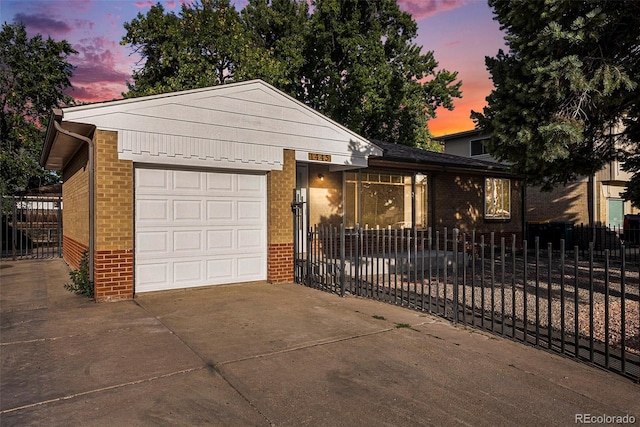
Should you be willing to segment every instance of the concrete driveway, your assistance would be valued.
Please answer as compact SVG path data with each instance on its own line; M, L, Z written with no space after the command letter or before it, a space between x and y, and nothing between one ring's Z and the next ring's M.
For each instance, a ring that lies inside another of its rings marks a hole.
M277 285L254 283L144 294L133 301L97 304L63 290L69 272L62 259L0 263L1 340L0 419L1 426L26 425L68 426L207 425L235 426L304 425L345 426L478 425L575 425L576 417L589 421L605 416L624 416L640 424L640 386L616 375L562 357L470 329L456 327L440 319L387 304L354 297L340 297L293 284Z

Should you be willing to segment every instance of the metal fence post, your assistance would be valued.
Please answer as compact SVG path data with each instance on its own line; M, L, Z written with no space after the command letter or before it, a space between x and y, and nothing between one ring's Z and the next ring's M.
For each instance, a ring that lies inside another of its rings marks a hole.
M452 231L453 259L452 263L453 273L452 271L453 277L453 322L458 324L458 310L459 306L458 301L458 235L459 231L457 228L453 228Z
M11 198L12 202L12 221L11 219L12 227L12 257L14 261L17 259L16 249L17 229L16 219L17 215L17 207L16 200L15 196Z
M341 296L344 297L346 290L345 275L345 245L345 228L344 224L341 224L340 231L340 274Z

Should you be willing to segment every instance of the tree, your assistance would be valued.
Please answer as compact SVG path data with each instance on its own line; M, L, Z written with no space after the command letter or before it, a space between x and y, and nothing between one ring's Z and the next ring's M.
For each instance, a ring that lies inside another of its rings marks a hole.
M301 98L303 93L302 82L300 78L305 61L304 52L304 46L309 34L309 7L307 1L289 0L250 0L241 13L245 30L251 40L251 45L258 51L268 55L272 60L273 68L269 69L263 68L262 79L297 98Z
M627 119L637 120L640 19L640 3L603 0L526 2L518 1L488 0L506 36L509 52L500 51L495 58L486 58L486 65L491 73L495 88L487 99L488 104L483 113L472 112L472 116L480 127L492 135L486 147L496 159L512 163L513 171L524 176L529 184L541 185L545 190L574 180L581 176L591 176L610 161L617 158L623 160L627 157L629 144L637 144L638 140L623 123Z
M239 16L226 0L205 0L194 6L183 5L179 16L165 13L161 5L154 6L145 17L141 15L125 26L127 33L121 43L130 45L142 55L145 62L142 68L134 73L134 83L126 97L221 84L232 81L261 78L364 136L410 145L427 147L430 140L427 121L435 116L438 107L453 108L452 98L461 96L457 74L445 70L435 71L438 65L431 52L421 54L421 48L412 42L417 33L417 26L408 13L401 12L396 2L389 0L317 0L312 3L312 14L305 0L250 0Z
M44 41L41 35L28 38L24 24L3 24L0 34L0 141L2 150L0 152L0 193L5 194L14 194L29 188L59 181L59 176L43 170L39 164L44 138L44 134L51 109L69 104L73 100L63 92L71 86L70 79L74 67L66 61L69 56L77 53L67 41L57 42L50 38Z
M346 2L338 0L317 0L312 3L314 8L305 56L306 61L302 77L304 102L364 136L412 146L429 147L430 139L427 122L436 116L436 109L442 107L453 109L453 98L461 96L460 90L461 82L455 82L458 73L445 70L435 71L438 65L432 52L421 53L421 47L412 42L417 34L417 25L408 13L401 11L395 1L381 0L361 0Z
M637 91L635 102L627 115L623 121L629 142L627 146L628 151L624 159L623 169L633 174L631 180L627 183L627 187L622 197L630 201L635 207L640 208L640 144L638 143L640 140L640 91ZM640 75L636 73L636 81L640 81Z
M212 86L245 79L249 76L259 77L272 66L269 56L251 46L239 14L228 0L203 0L193 5L183 4L179 14L166 13L160 2L150 9L146 16L139 13L136 18L129 23L123 24L127 32L120 44L130 44L134 50L140 54L144 63L141 68L133 73L133 84L128 84L129 92L124 96L131 97Z

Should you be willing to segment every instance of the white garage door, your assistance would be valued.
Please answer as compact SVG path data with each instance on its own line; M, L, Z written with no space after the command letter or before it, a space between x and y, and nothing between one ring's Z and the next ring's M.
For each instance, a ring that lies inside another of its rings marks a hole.
M135 185L135 292L143 292L266 279L266 176L230 173L220 173L136 168Z

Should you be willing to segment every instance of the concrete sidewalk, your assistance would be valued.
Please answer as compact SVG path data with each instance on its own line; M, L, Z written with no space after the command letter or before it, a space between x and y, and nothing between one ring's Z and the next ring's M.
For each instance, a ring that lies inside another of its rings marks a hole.
M576 414L635 417L636 425L640 424L640 386L616 375L561 357L470 329L456 327L440 319L379 302L352 297L342 298L294 284L278 285L255 283L143 294L134 301L96 304L62 289L68 278L68 269L61 259L0 263L1 350L0 383L0 425L95 426L176 425L321 425L325 426L382 425L575 425Z

